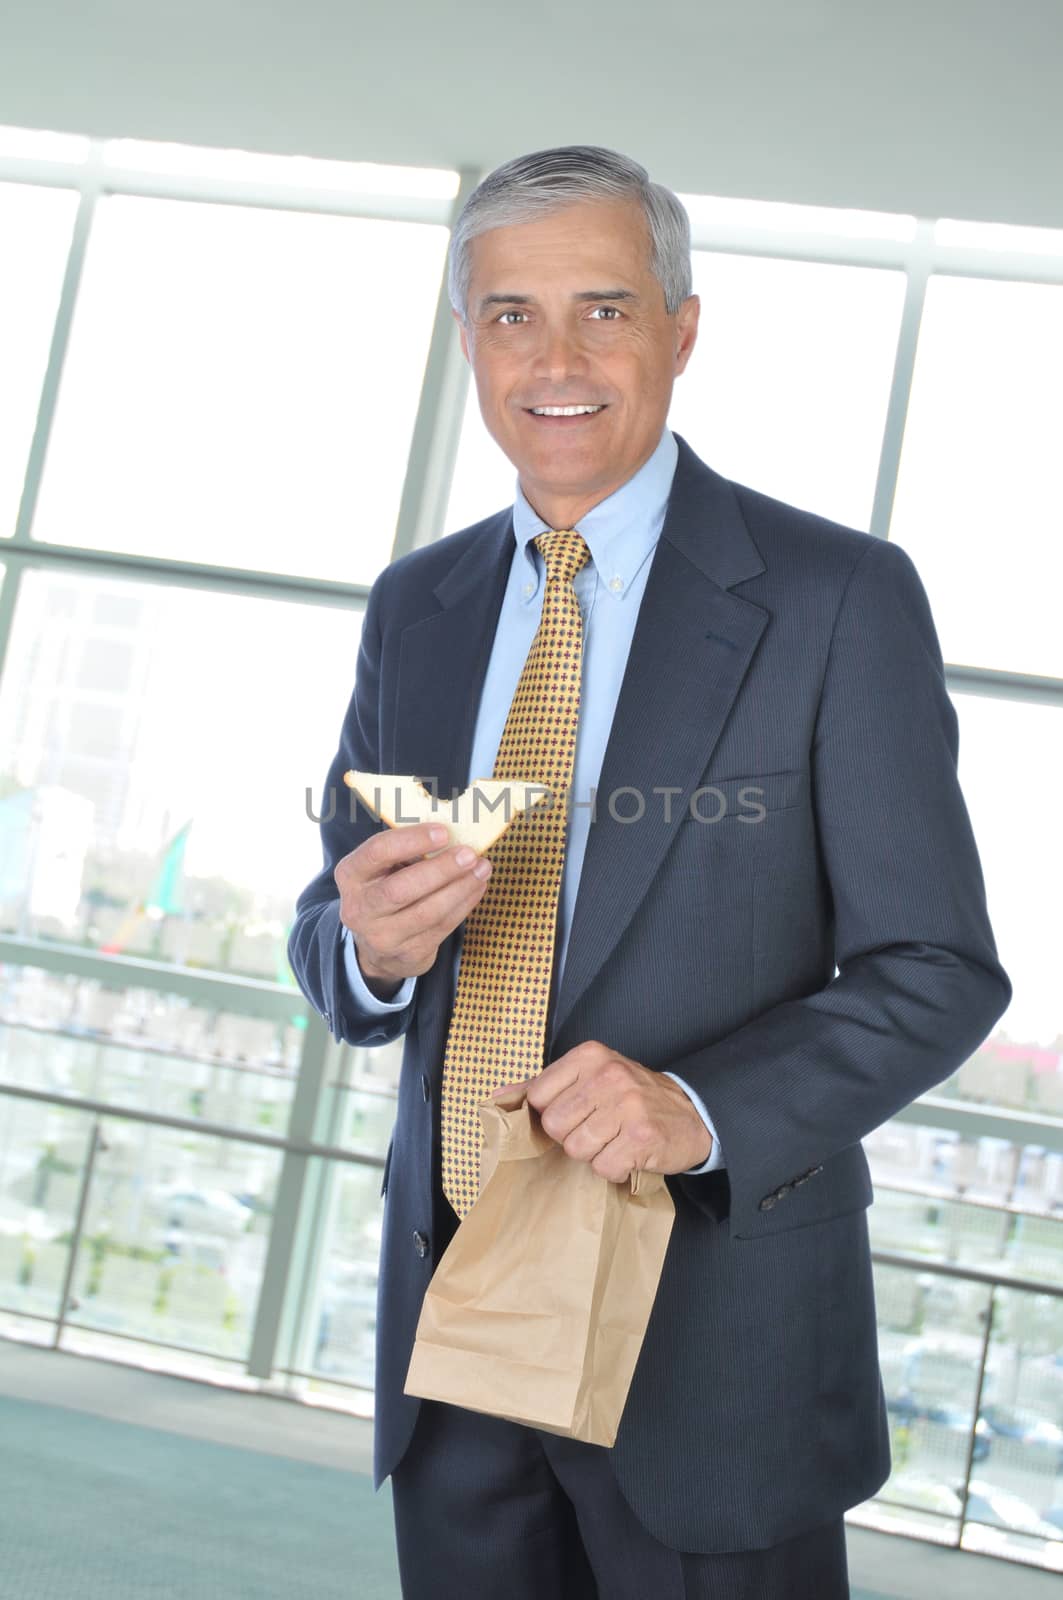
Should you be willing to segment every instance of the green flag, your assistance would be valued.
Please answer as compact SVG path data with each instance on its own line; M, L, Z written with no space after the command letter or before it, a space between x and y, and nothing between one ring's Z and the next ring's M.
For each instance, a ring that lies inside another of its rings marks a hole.
M183 870L185 849L192 822L190 818L170 842L158 872L144 901L145 910L154 908L168 914L183 912Z

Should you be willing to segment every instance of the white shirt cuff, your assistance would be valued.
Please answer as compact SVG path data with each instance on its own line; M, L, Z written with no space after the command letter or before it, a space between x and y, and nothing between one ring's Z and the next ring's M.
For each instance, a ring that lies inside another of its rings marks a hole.
M356 1007L362 1014L375 1015L385 1015L402 1009L411 1002L417 978L411 976L405 979L395 996L389 1001L382 1000L369 989L358 963L353 937L349 928L344 925L342 934L345 969Z
M665 1071L664 1075L672 1079L681 1087L690 1099L712 1137L712 1146L709 1157L702 1165L686 1170L686 1174L692 1175L710 1172L725 1166L716 1129L702 1100L687 1082L673 1072Z

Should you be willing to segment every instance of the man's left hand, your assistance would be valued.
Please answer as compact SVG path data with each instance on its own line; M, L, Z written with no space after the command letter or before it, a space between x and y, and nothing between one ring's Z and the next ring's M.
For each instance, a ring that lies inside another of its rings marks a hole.
M708 1160L713 1139L689 1097L675 1081L622 1055L599 1041L589 1040L569 1050L532 1079L493 1092L504 1105L519 1087L539 1115L543 1129L574 1159L589 1162L596 1173L615 1183L626 1183L634 1171L646 1170L668 1174L683 1172Z

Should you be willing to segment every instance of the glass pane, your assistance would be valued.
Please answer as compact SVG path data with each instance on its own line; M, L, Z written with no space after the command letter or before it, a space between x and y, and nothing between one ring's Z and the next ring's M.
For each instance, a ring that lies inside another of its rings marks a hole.
M297 1370L313 1373L320 1378L372 1390L374 1379L377 1276L383 1212L380 1169L335 1162L326 1178L327 1205L330 1222L314 1296L308 1308L301 1355L296 1347L292 1364Z
M470 380L459 446L443 530L443 534L457 531L513 504L516 492L517 469L493 439L483 422L475 382Z
M369 1049L356 1047L351 1050L350 1082L338 1085L342 1096L337 1143L351 1150L385 1156L395 1120L398 1084L404 1041L400 1038L387 1044Z
M453 198L458 190L458 173L452 170L388 165L273 154L235 149L224 149L131 139L106 140L102 157L108 165L124 169L188 176L201 176L351 193Z
M906 241L914 237L917 219L912 215L714 196L680 194L681 199L695 229L700 225L731 225L768 229L779 232L808 234L838 238L874 238Z
M90 142L85 136L5 125L0 127L0 155L41 160L50 160L75 163L82 162L87 158Z
M904 1530L924 1534L935 1523L954 1540L962 1505L962 1487L973 1426L984 1316L988 1313L989 1288L930 1273L877 1265L875 1271L880 1359L891 1431L892 1473L874 1504L895 1508L889 1526L910 1523ZM978 1465L989 1450L988 1428L978 1423L973 1454Z
M709 465L729 478L852 527L869 527L906 282L901 272L694 251L694 290L702 298L698 341L686 371L676 380L669 421Z
M22 580L0 698L0 930L293 984L284 948L297 894L322 867L318 824L323 785L353 687L361 620L354 611L185 590L175 586L89 579L61 572L27 572Z
M1001 1290L996 1293L993 1327L981 1417L988 1430L992 1448L972 1478L963 1547L1003 1554L1063 1572L1063 1498L1058 1491L1063 1468L1063 1321L1063 1298Z
M72 191L0 182L0 237L6 241L0 256L0 396L0 536L13 534L22 493L28 453L34 429L79 197Z
M0 1298L0 1311L54 1319L58 1314L92 1122L90 1115L0 1095Z
M1058 229L945 219L939 219L935 225L934 234L935 242L942 245L1042 255L1063 255L1063 229Z
M133 986L119 968L112 984L10 963L0 967L0 1081L183 1119L193 1118L271 1135L286 1134L299 1064L305 1004L294 1002L291 1015L276 1020L213 1007L197 1006L179 997Z
M938 277L929 280L890 534L910 552L926 583L946 661L1063 677L1063 641L1058 601L1063 582L1063 528L1059 492L1059 443L1063 430L1063 286Z
M73 1287L76 1305L70 1312L70 1324L191 1347L231 1358L246 1359L263 1273L281 1160L281 1153L242 1143L200 1138L175 1130L108 1120L104 1126L106 1149L97 1156Z
M934 1091L1057 1115L1063 1112L1063 1009L1059 981L1059 908L1063 901L1063 854L1059 846L1058 814L1063 785L1063 708L966 694L957 694L954 701L960 718L959 770L985 874L989 910L1001 960L1013 981L1013 1002L986 1042L946 1085Z
M966 1138L950 1129L898 1119L870 1132L863 1141L877 1186L900 1193L909 1189L939 1200L979 1200L1032 1213L1028 1218L1014 1218L1006 1249L1011 1269L1033 1278L1045 1273L1049 1283L1058 1272L1057 1250L1063 1250L1063 1150L1051 1150L1037 1144L1019 1144L1011 1139ZM1014 1241L1030 1227L1029 1244L1040 1234L1042 1218L1054 1218L1045 1234L1045 1251L1028 1251L1020 1257L1010 1254ZM920 1226L886 1246L881 1237L878 1242L891 1250L918 1250L925 1247ZM988 1240L1001 1240L1001 1230L989 1229ZM990 1247L986 1262L995 1252Z
M876 1202L869 1216L874 1249L1044 1281L1048 1286L1058 1285L1063 1258L1063 1216L1017 1214L1002 1207L1010 1204L1024 1209L1036 1199L1014 1176L1020 1167L1043 1164L1046 1153L993 1139L965 1140L948 1131L895 1122L865 1139L875 1185ZM922 1154L925 1176L899 1175L901 1149ZM970 1198L950 1198L948 1191L955 1187ZM1006 1186L1005 1175L1010 1172L1014 1184ZM909 1192L923 1187L926 1194Z
M447 241L443 226L118 196L101 201L90 242L33 533L35 537L80 546L369 583L389 558Z

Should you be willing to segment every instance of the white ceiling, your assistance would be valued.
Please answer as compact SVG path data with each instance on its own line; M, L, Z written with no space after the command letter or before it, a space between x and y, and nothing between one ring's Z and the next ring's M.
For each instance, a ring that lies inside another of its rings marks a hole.
M371 6L339 0L0 0L0 123L342 158L487 168L518 152L569 142L599 143L625 150L674 189L1063 226L1063 0L668 0L615 0L603 7L533 0L520 7L480 0L400 0Z

